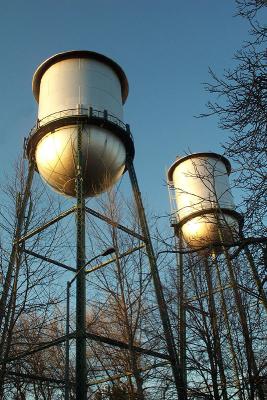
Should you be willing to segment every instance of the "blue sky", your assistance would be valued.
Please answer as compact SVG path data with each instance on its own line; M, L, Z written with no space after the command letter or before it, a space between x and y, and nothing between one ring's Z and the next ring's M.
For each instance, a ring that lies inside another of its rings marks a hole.
M233 0L144 0L128 1L124 0L76 1L63 0L53 1L26 0L22 1L15 0L1 4L0 27L1 46L0 103L0 164L2 172L8 172L15 161L22 147L23 139L34 124L37 107L31 91L31 79L36 68L46 58L58 52L73 49L86 49L103 53L118 62L126 73L130 86L129 96L125 107L125 122L129 123L135 140L136 152L135 164L141 189L147 205L150 204L153 212L161 215L168 211L168 194L165 185L165 169L171 165L177 154L181 155L189 151L209 151L222 152L220 143L226 140L228 134L218 129L216 119L197 119L193 116L205 111L205 104L209 99L209 94L205 92L202 83L208 81L208 66L219 73L233 64L233 54L247 37L248 24L240 18L234 18L235 5Z

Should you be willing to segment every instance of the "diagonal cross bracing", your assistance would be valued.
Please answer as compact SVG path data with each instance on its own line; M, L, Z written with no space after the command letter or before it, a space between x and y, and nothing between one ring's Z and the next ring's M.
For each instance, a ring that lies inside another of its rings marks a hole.
M42 232L44 230L55 223L74 212L76 210L76 206L74 207L72 207L68 210L61 213L54 218L43 225L33 230L24 236L18 239L18 240L15 242L19 244L24 242L38 233Z
M117 228L140 240L144 242L146 242L146 240L143 236L124 226L116 222L102 214L90 208L86 207L85 206L85 211L94 216Z
M129 350L129 344L118 340L116 339L111 338L96 334L87 332L86 335L87 338L93 340L103 343L107 344L124 349ZM166 360L169 360L169 355L157 352L157 351L147 349L137 346L134 345L130 348L134 351L140 353L145 354L159 358Z
M23 358L38 352L65 342L67 337L64 335L52 341L46 342L41 345L30 350L19 354L9 358L5 360L0 360L0 364L7 363ZM92 333L86 333L86 338L103 343L123 349L128 350L130 345L126 343L119 340ZM143 348L138 346L132 346L132 350L139 353L145 354L169 361L169 355L165 354L152 350ZM69 336L70 339L75 339L76 335L76 332L72 332Z
M35 257L50 263L63 268L70 271L75 272L76 272L76 269L69 266L65 264L49 258L45 256L43 256L39 254L34 252L27 249L23 249L22 247L22 251L27 254Z

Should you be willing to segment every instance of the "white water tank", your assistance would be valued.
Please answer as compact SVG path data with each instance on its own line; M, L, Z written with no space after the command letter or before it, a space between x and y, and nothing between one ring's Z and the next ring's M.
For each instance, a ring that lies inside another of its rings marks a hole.
M177 219L174 225L177 229L177 233L181 229L184 239L191 248L196 249L215 246L215 251L219 251L218 244L223 243L228 245L232 243L238 238L240 215L235 211L235 207L229 184L229 175L231 171L231 166L228 160L224 157L215 153L195 153L181 158L177 158L168 171L168 179L175 192L177 212L176 217Z
M55 190L65 195L76 196L75 181L77 174L77 136L78 128L82 130L82 145L83 187L85 196L94 196L109 189L121 176L125 169L126 152L134 154L134 148L128 127L123 122L123 106L128 94L128 81L122 69L112 60L98 53L87 51L71 51L54 55L39 66L33 77L33 93L39 105L38 112L38 123L29 138L27 148L28 157L34 159L38 171L44 180Z

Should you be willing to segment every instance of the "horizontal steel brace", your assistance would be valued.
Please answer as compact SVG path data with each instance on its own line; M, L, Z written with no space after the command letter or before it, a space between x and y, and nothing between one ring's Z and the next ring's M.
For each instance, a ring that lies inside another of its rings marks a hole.
M38 346L31 350L24 352L12 357L10 357L4 360L0 360L0 364L9 363L16 360L20 359L44 350L53 346L55 346L65 342L66 338L66 335L63 336L58 338L52 341L46 342ZM75 338L75 332L69 335L70 340L71 339Z
M89 382L88 385L89 386L99 385L100 384L112 381L117 380L126 376L130 376L134 373L130 371L126 371L126 372L108 377L108 378L99 379L94 381ZM144 372L155 368L164 367L170 364L168 363L170 362L162 362L160 363L159 363L147 366L147 367L139 368L137 369L141 372Z
M67 265L57 261L41 255L27 249L20 248L25 253L40 259L50 263L68 270L74 272L76 272L76 269L71 267Z
M243 286L239 284L237 284L238 288L239 288L248 294L256 298L261 301L262 299L262 297L250 289ZM201 293L199 296L195 296L191 298L189 298L185 300L186 306L190 306L187 304L201 299L209 296L208 292L203 292L205 293ZM212 294L215 294L223 290L225 290L233 287L233 285L231 284L229 284L222 287L215 287L213 291L212 290Z
M203 292L205 293L200 293L200 295L199 296L195 296L191 298L185 299L185 303L187 304L191 302L196 301L209 296L209 293L207 292ZM232 285L228 284L228 285L221 287L223 286L216 287L213 289L212 294L215 294L221 291L221 290L225 290L232 287Z
M55 223L72 213L76 210L76 206L74 207L73 207L68 210L61 213L54 218L43 225L35 229L16 241L14 242L16 243L20 243L25 242L25 241L38 233L42 232L44 230Z
M34 380L38 380L38 381L54 383L60 385L65 385L65 380L49 378L49 377L35 375L35 374L26 373L22 373L14 371L9 371L8 370L7 375L12 376L20 377L24 379ZM74 382L70 382L71 385L74 385Z
M118 340L87 332L86 335L87 338L96 341L110 345L121 348L122 349L129 350L129 344L126 343ZM132 346L133 351L140 353L146 354L152 356L166 360L169 360L169 355L160 353L156 351L151 350L142 348L138 346Z
M90 214L102 220L110 225L115 227L121 230L138 239L144 241L142 242L146 242L146 240L143 236L124 226L116 222L100 213L90 208L86 207L85 206L85 210Z
M60 379L56 379L44 376L35 375L35 374L17 372L15 371L8 371L6 375L20 377L24 379L35 380L41 381L44 382L54 383L60 385L65 385L65 380ZM126 376L130 376L134 374L133 373L129 371L130 372L125 371L124 373L119 374L109 377L96 380L87 382L87 386L93 386L112 381L117 380ZM156 368L163 367L169 365L169 362L163 362L151 365L145 367L138 369L143 372ZM75 385L75 382L70 382L70 385L73 386Z
M20 359L44 350L53 346L58 345L66 341L66 334L52 341L46 342L39 346L35 348L4 360L0 360L0 364L7 363ZM122 349L129 350L129 344L118 340L99 335L86 332L86 338L113 346L118 347ZM169 360L169 356L152 350L142 348L138 346L132 346L133 351L140 353L146 354L152 356L166 360ZM69 336L69 339L76 339L76 332L72 332Z

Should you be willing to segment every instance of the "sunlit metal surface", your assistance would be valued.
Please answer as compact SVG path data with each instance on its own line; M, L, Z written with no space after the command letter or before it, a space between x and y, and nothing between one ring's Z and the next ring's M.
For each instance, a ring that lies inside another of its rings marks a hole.
M42 119L48 115L63 110L76 107L79 105L84 108L92 107L99 110L107 110L122 121L123 117L123 112L120 81L115 72L107 65L92 59L83 59L75 58L73 59L67 59L58 62L50 66L43 74L40 84L38 118Z
M228 176L230 172L231 168L229 161L223 157L215 153L196 153L176 160L169 170L168 178L174 187L177 207L177 218L181 223L181 227L184 238L190 247L195 249L220 243L230 244L236 239L238 234L239 222L235 214L231 215L231 213L235 208L232 195L230 189ZM230 211L225 213L222 209Z
M83 168L83 183L85 196L94 196L109 189L120 178L124 171L126 154L124 144L111 132L102 128L91 126L83 126L82 149L84 163ZM77 142L77 126L68 126L56 130L48 134L39 141L36 150L35 157L38 170L43 179L54 189L59 193L75 197L76 158Z
M229 215L225 215L204 214L204 215L193 218L186 222L182 227L182 231L185 241L189 244L191 248L198 249L206 247L211 247L216 244L217 245L222 242L226 245L230 245L232 243L237 239L239 230L239 224L237 220L233 217ZM222 251L218 246L217 251L218 252Z
M76 161L78 124L82 125L83 188L85 196L94 196L111 188L118 180L125 170L126 148L128 152L134 151L132 142L121 137L123 130L129 131L127 127L123 122L123 106L128 94L128 84L126 76L120 66L110 59L98 53L87 51L71 51L60 53L53 56L40 65L33 77L33 89L34 95L39 104L37 125L28 142L28 155L35 160L38 171L47 184L60 193L69 196L76 197L75 184L75 179L77 175ZM92 119L97 109L99 119L103 118L103 122L80 122L80 116L84 115ZM116 125L120 126L122 132L118 132ZM107 121L112 122L108 125Z
M33 93L35 98L38 103L39 99L40 86L41 80L46 71L53 65L57 63L72 59L85 60L91 60L98 61L100 64L105 65L110 67L118 78L120 82L121 90L121 95L123 103L124 104L127 98L129 90L129 86L127 78L123 70L115 61L104 55L96 52L85 50L72 50L70 51L62 52L54 55L46 60L39 66L34 74L32 84Z

